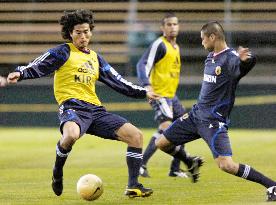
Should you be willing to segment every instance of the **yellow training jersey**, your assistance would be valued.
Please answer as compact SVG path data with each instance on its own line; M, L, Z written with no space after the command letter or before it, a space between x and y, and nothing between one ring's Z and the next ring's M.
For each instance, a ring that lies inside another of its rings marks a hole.
M18 66L15 71L20 72L20 80L30 79L43 77L55 72L54 81L54 91L55 97L59 105L65 101L71 99L78 99L98 106L102 105L96 94L95 89L95 84L97 80L105 84L116 91L124 95L135 98L146 98L147 90L130 82L125 79L100 55L90 50L90 52L86 53L79 51L71 42L66 44L62 44L49 50L25 66Z
M138 77L145 87L145 85L150 84L155 92L163 97L174 98L179 82L180 72L181 66L179 46L177 45L174 47L169 43L165 37L161 37L157 39L145 53L138 63L137 65Z
M99 63L97 58L97 54L94 51L90 50L90 53L85 53L78 50L72 43L68 43L70 50L69 58L59 69L55 71L54 82L54 94L56 99L59 104L69 99L73 98L94 104L95 105L102 105L98 98L95 91L95 83L99 77Z

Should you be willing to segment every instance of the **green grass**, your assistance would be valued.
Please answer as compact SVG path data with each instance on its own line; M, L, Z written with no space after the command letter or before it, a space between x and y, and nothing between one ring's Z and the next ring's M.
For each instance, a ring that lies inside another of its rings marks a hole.
M247 181L224 173L218 169L207 146L201 139L187 145L187 150L192 154L203 156L206 162L202 168L200 183L193 184L187 179L179 179L167 177L171 157L159 151L153 156L148 165L152 178L139 179L145 185L154 189L154 194L148 198L129 199L123 195L127 178L127 170L125 159L126 145L120 142L105 140L92 136L86 135L76 143L65 166L64 175L64 194L57 198L52 192L50 185L52 168L55 156L55 145L60 136L57 128L0 128L0 205L12 204L55 205L102 204L190 204L257 204L265 204L265 188L258 184ZM248 164L272 178L276 179L276 159L275 155L276 141L276 130L230 130L230 135L235 161ZM97 201L89 202L80 199L76 192L76 183L79 177L88 173L92 173L101 177L104 183L104 193ZM145 146L154 130L144 129L145 137L144 144Z

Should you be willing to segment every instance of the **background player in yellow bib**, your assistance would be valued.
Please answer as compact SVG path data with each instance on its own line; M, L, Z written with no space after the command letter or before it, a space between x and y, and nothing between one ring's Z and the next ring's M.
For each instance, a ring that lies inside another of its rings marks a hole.
M99 100L95 91L95 82L99 80L115 90L125 95L136 98L145 98L147 95L150 99L159 98L153 92L127 81L120 75L98 54L87 47L91 38L94 25L93 13L89 10L79 10L71 12L65 12L59 21L62 28L62 37L70 42L58 46L49 50L45 53L37 58L26 66L20 66L16 68L15 72L10 73L7 78L7 83L16 83L21 80L43 77L51 73L55 72L54 81L54 94L59 106L60 129L62 136L58 142L56 148L56 161L53 169L52 186L54 193L58 196L62 194L63 188L63 167L74 143L85 133L98 136L103 138L124 141L128 146L126 156L129 176L128 183L125 194L130 197L143 197L151 195L153 192L151 188L146 188L138 182L139 171L142 161L142 154L143 136L140 130L134 126L125 119L117 115L107 112ZM1 80L2 84L6 84L5 80Z
M137 65L137 71L138 77L142 85L148 89L153 91L161 96L163 98L151 101L150 104L155 112L155 120L159 123L158 130L151 139L143 155L143 164L140 169L140 176L149 177L148 171L146 166L149 159L156 152L155 140L159 138L163 132L173 121L182 116L186 112L176 95L176 91L178 87L181 67L180 52L179 47L176 41L179 31L179 26L178 19L174 13L167 13L162 20L161 28L163 35L154 41L142 56ZM198 180L199 172L199 168L203 162L201 158L189 156L185 151L183 145L175 147L186 156L185 163L188 168L189 174L192 178L192 182L196 182ZM173 158L170 169L169 176L176 177L188 177L180 168L180 160Z

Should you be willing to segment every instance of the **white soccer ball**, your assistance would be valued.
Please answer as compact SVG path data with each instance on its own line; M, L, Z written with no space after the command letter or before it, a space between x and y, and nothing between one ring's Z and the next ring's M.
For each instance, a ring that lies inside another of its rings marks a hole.
M77 185L77 192L80 196L82 199L90 201L98 199L102 194L103 192L103 183L101 179L97 176L93 174L88 174L83 176L78 180Z

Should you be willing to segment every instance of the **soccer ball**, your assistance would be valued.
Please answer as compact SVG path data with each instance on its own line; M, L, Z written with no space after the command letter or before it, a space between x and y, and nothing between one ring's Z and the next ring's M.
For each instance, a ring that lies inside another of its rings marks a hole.
M77 183L77 192L80 196L82 198L85 200L92 201L97 199L102 195L103 191L103 184L101 179L97 176L93 174L88 174L81 177L80 178Z

